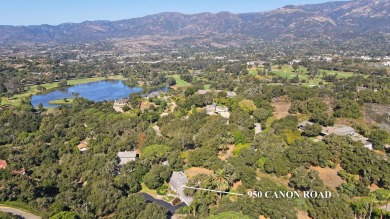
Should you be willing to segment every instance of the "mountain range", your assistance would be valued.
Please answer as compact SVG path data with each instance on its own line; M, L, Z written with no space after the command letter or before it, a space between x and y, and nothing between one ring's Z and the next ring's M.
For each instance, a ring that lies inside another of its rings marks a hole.
M291 5L265 12L234 14L229 12L211 13L203 13L190 15L172 12L164 13L137 18L117 21L87 21L80 23L66 23L58 25L43 25L21 26L0 25L0 45L12 45L24 43L72 43L111 39L125 39L149 36L194 36L212 34L249 37L267 40L279 39L312 38L325 37L331 39L350 39L369 34L384 33L390 33L390 0L354 0L352 1L340 1L317 4L295 6Z

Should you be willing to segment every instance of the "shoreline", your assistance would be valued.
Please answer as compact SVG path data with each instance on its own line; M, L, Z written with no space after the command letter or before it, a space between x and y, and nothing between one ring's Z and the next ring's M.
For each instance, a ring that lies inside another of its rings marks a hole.
M47 93L51 92L60 88L60 87L57 82L51 82L53 83L48 83L37 85L30 85L26 86L27 90L25 90L25 92L13 95L12 100L11 100L6 97L0 97L2 101L1 102L1 106L19 106L21 102L21 99L32 96L33 95L38 95ZM76 85L83 84L100 81L109 80L121 80L123 81L128 80L121 75L115 75L113 76L109 76L108 78L102 77L80 78L71 79L67 80L68 85L63 88L68 88ZM37 86L42 86L46 88L46 90L41 91L37 89L39 87Z

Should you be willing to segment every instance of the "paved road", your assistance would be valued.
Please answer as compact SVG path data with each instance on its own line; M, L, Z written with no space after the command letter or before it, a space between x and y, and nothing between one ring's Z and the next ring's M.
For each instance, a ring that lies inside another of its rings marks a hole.
M41 219L41 217L37 216L27 212L17 209L9 207L1 206L0 207L0 211L7 213L10 213L14 215L20 216L26 219Z
M175 213L176 210L187 205L184 203L182 203L178 205L174 206L172 204L160 199L157 199L150 195L146 193L138 193L144 197L145 201L150 202L154 202L162 206L168 210L168 218L172 218L172 217Z

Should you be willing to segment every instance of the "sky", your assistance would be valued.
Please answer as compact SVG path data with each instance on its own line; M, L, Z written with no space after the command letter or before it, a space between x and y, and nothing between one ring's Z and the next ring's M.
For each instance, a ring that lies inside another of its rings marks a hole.
M61 23L76 22L82 22L88 20L109 20L111 21L139 17L164 12L179 12L187 14L191 14L203 12L212 12L229 11L234 13L257 12L270 10L287 5L311 4L327 2L332 0L136 0L40 0L0 0L0 25L34 25L45 24L56 25Z

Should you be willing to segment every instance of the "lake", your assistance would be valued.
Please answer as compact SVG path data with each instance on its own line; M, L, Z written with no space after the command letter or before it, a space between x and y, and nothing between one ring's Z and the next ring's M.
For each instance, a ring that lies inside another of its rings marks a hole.
M65 98L72 98L74 93L78 93L80 97L88 98L86 99L97 102L100 101L110 101L122 98L128 98L131 93L142 92L142 88L136 87L130 87L125 84L124 81L116 80L104 80L100 81L82 84L77 85L70 87L60 89L44 94L34 95L31 100L31 104L35 107L40 103L45 107L57 107L61 105L55 105L49 104L50 101L57 100ZM167 88L161 90L166 92Z

